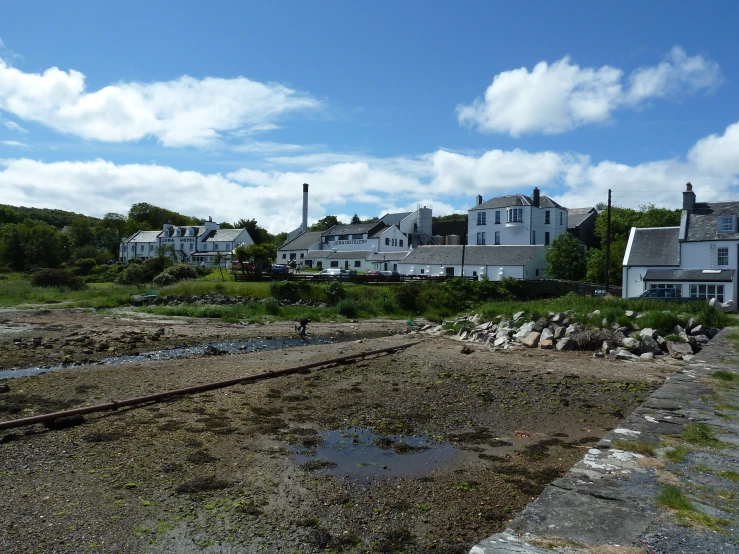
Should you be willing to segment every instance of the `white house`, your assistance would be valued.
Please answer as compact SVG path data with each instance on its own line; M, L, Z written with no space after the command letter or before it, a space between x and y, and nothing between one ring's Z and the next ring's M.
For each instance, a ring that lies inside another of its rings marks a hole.
M285 242L278 250L277 259L277 264L287 264L294 261L304 267L312 267L313 261L312 258L309 265L306 260L306 256L310 250L320 250L320 244L322 232L318 231L315 232L306 232L299 234L294 238Z
M239 245L249 246L254 243L246 229L220 229L219 224L215 223L210 219L199 226L177 226L170 224L164 224L162 231L139 231L121 241L119 256L120 261L126 262L134 258L149 259L159 255L160 248L167 246L168 253L173 253L178 262L184 263L212 265L217 252L221 254L223 264L228 265L232 258L234 249Z
M544 271L545 263L544 256L547 249L542 245L468 246L457 245L453 246L446 245L442 246L430 245L416 248L398 263L398 270L401 274L414 275L437 275L444 274L452 276L484 277L496 281L509 277L520 279L539 279L545 277Z
M485 201L478 194L476 206L468 211L468 245L548 245L560 234L568 231L568 210L546 196L541 196L538 188L534 188L532 198L521 194L498 197Z
M721 303L738 299L737 274L739 267L739 229L737 219L739 212L739 202L698 203L689 182L684 193L680 227L643 229L631 228L623 263L623 298L636 297L648 288L674 288L679 296L708 299L715 298Z

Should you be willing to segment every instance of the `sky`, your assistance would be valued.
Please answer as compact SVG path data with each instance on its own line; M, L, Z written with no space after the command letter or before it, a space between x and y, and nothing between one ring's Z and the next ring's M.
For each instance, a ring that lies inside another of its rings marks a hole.
M146 202L188 215L229 222L253 218L272 233L292 230L301 223L302 183L310 184L309 222L331 214L347 221L353 214L366 218L428 205L435 215L467 212L479 193L485 199L515 193L531 195L534 187L570 209L604 203L611 188L614 205L635 208L648 204L676 208L689 180L699 201L739 200L739 2L536 2L447 1L309 2L198 1L54 2L0 0L0 204L64 209L99 217L109 212L125 214L133 203Z

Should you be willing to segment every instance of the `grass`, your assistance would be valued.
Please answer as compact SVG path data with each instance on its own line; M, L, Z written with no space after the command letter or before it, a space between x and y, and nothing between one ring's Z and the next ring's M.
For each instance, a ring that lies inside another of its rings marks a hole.
M683 445L679 445L665 451L665 457L670 461L677 463L682 463L685 459L688 453L692 452L689 446Z
M700 512L691 501L682 491L678 486L672 485L664 485L656 499L657 506L675 511L678 517L683 525L695 525L707 527L718 531L732 522L722 518L716 518L707 514Z
M617 440L612 443L612 448L638 453L647 456L655 456L655 449L651 444L641 441Z
M725 371L717 371L711 374L712 378L725 382L739 382L739 375Z
M695 423L687 425L682 435L682 439L692 444L717 448L725 446L721 441L716 438L713 429L704 423Z
M725 478L734 482L739 482L739 472L731 470L726 470L728 471L722 471L718 473L719 476Z

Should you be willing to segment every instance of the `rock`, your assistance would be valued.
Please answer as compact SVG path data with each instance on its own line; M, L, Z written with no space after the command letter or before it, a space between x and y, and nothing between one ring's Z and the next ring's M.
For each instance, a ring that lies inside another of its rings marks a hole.
M639 332L639 336L643 338L648 336L654 339L657 335L657 331L651 328L644 328Z
M595 358L604 358L605 356L606 355L602 352L597 351L593 353L592 357Z
M473 328L473 331L486 331L492 327L493 323L491 322L487 322L480 324Z
M634 318L636 315L635 311L627 310L625 312L626 317L630 318Z
M571 338L565 337L556 342L556 349L560 351L565 351L572 350L575 346L575 342Z
M589 316L588 317L598 316L601 315L601 311L600 310L596 310L587 315Z
M532 328L532 331L541 333L547 326L549 322L548 321L547 319L542 317L537 320L534 324Z
M613 342L609 341L604 341L602 344L601 351L602 353L606 354L615 349L615 345Z
M692 348L689 344L685 343L676 342L668 341L667 346L669 354L674 358L678 359L682 359L684 356L693 354Z
M507 335L506 337L502 337L496 338L493 344L494 347L501 347L507 345L509 341Z
M464 327L461 327L458 333L458 336L460 336L461 340L465 340L461 338L463 334L468 335L470 334L471 328L466 326L462 326Z
M684 360L682 361L688 362L692 361L695 357L694 355L684 355L682 359Z
M466 346L464 346L460 351L460 353L467 355L471 354L473 351L470 347Z
M165 329L162 327L161 327L157 329L154 334L160 336L160 337L164 335L165 333Z
M463 331L458 335L458 339L462 341L467 340L469 337L470 336L468 331Z
M691 330L699 324L695 318L690 318L687 323L685 327L685 332L689 334L690 334Z
M10 389L9 385L3 384L4 385L0 385L0 393L6 393L10 391Z
M684 330L678 323L670 332L670 334L674 334L679 335L684 332Z
M663 352L667 351L666 341L663 337L659 336L655 339Z
M539 344L539 348L542 349L553 349L554 347L554 342L552 338L550 337L551 338L544 339L540 339Z
M534 322L529 322L523 324L519 329L513 336L514 340L522 341L527 335L533 331Z
M706 346L710 341L710 339L705 335L698 335L694 337L695 341L695 346L699 348L702 348Z
M601 321L601 327L606 328L608 324L607 318L603 318Z
M518 313L513 314L512 318L514 323L524 317L524 312L522 311L516 312Z
M565 317L564 314L560 313L555 313L551 318L551 322L554 323L558 323L562 321Z
M496 338L500 338L505 337L506 339L510 338L511 334L512 334L512 330L507 328L502 328L504 329L499 329L496 334Z
M529 332L521 341L523 345L529 348L534 348L538 345L541 333L534 331Z
M624 360L628 361L641 359L639 357L626 350L622 349L617 349L615 357L618 360Z
M661 349L659 345L655 339L648 335L643 338L640 343L639 350L640 354L650 353L654 355L655 354L661 354Z
M573 334L577 331L577 325L573 324L570 324L566 329L565 333L565 337L569 338Z
M707 332L703 326L701 325L696 325L690 330L689 334L692 336L705 335Z
M547 328L545 328L541 331L540 342L543 341L547 340L552 339L554 335L553 334L551 330Z
M634 338L630 337L625 337L622 342L622 346L631 352L635 352L639 349L640 345L640 341Z
M654 354L651 352L644 352L646 353L642 353L639 357L644 360L649 360L654 358Z
M708 330L708 335L709 339L712 339L718 334L719 330L718 329L714 327L710 327Z
M566 329L562 326L555 326L555 328L553 333L553 337L556 341L564 337Z

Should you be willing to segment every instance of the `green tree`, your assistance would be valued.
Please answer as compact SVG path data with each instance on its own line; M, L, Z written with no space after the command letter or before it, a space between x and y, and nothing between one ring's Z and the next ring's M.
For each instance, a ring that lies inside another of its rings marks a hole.
M0 225L8 223L19 223L23 218L17 211L12 208L8 206L4 206L0 205Z
M235 250L235 254L238 261L240 269L242 274L245 274L247 269L247 263L250 258L249 253L246 246L240 243Z
M336 225L342 225L343 223L338 220L337 216L332 215L328 215L318 220L318 222L310 227L310 231L325 231Z
M72 247L75 248L79 248L95 244L95 234L90 220L85 217L77 217L70 223L68 231Z
M545 255L546 266L545 271L551 278L579 281L586 275L586 259L585 252L576 237L569 233L562 233L553 240Z
M357 214L355 213L353 217L351 219L350 224L360 224L361 222L361 220Z
M116 213L107 213L96 227L97 243L108 251L115 260L119 255L120 244L125 235L127 220L124 215Z
M67 242L63 238L60 232L53 226L41 221L27 219L20 223L3 225L0 229L0 262L16 270L21 271L35 266L53 268L66 259L69 251Z
M241 219L233 224L236 229L246 229L255 244L259 244L271 242L273 238L264 228L260 227L255 219Z
M276 250L273 244L269 243L264 243L262 244L253 244L246 247L246 252L249 259L253 262L254 270L257 275L261 275L262 271L271 261L275 259Z
M214 255L214 264L218 267L221 277L222 279L223 277L223 269L222 265L223 265L224 258L220 251L216 251Z

